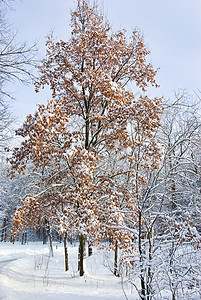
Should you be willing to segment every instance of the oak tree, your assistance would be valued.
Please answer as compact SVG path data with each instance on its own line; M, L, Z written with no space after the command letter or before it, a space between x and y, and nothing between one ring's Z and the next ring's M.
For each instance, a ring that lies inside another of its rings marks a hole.
M71 14L71 36L68 41L55 41L51 35L47 40L47 50L46 57L40 66L40 80L35 83L36 91L48 85L52 93L52 98L47 105L39 105L35 115L29 115L17 134L24 138L20 148L16 148L10 161L12 168L11 176L16 172L23 173L28 162L33 163L33 171L42 170L44 174L43 179L39 184L41 189L39 193L29 195L22 200L22 206L15 212L13 224L13 235L17 234L23 227L30 226L37 229L45 219L62 233L66 232L73 236L80 235L80 260L79 265L80 275L84 275L83 262L83 253L85 237L92 243L108 237L112 242L113 248L117 240L126 249L132 249L132 242L133 236L127 228L124 210L133 212L133 221L136 216L137 202L134 196L139 185L142 185L144 179L132 167L139 159L139 153L132 150L142 146L144 152L142 164L148 165L151 160L151 169L157 165L157 148L153 141L148 144L146 138L152 136L155 129L159 123L161 99L150 99L145 93L148 85L157 86L155 79L156 72L151 64L146 60L149 52L146 48L143 38L136 29L128 40L125 30L113 32L109 23L105 21L97 6L86 0L77 0L77 7ZM109 153L118 154L118 161L127 161L130 168L107 168L107 160ZM121 178L126 175L133 192L121 182ZM131 123L135 124L136 135L134 141L130 131ZM134 97L134 90L140 90L144 92L144 96ZM130 173L134 171L137 184L130 182Z

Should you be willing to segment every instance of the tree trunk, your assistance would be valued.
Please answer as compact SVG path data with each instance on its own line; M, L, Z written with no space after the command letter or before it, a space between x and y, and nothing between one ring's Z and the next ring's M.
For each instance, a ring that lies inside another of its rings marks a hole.
M37 240L41 240L41 228L39 228L36 232L37 236Z
M52 258L54 256L53 251L52 239L51 230L49 224L49 223L46 219L45 222L45 227L48 239L49 250L49 254Z
M88 256L92 256L93 250L91 244L88 244Z
M115 276L119 276L118 269L118 240L116 240L115 245L114 261L114 274Z
M176 300L175 291L172 295L172 300Z
M175 211L177 207L176 200L176 186L174 174L174 171L171 171L174 169L175 165L174 166L172 159L171 154L170 152L168 156L169 162L169 167L170 171L169 175L170 181L170 193L171 193L169 209L170 213L170 215L172 215L174 211ZM171 148L171 144L170 142L168 143L169 149ZM172 153L175 157L175 154L173 150Z
M67 241L67 234L65 231L64 236L64 247L65 261L65 271L68 271L69 269L68 260L68 256Z
M152 298L151 294L152 296L152 281L153 277L152 262L153 249L154 245L153 243L154 235L154 226L153 224L148 235L149 249L149 263L148 270L147 287L147 291L148 299L150 299Z
M79 240L79 246L78 261L78 269L80 273L80 276L83 276L84 274L84 266L85 250L85 239L83 235L81 233Z
M141 297L142 299L146 299L146 288L145 284L144 267L143 265L144 261L143 257L142 242L142 215L140 210L139 213L139 243L138 248L139 246L140 263L140 274L141 290Z
M24 245L27 243L27 232L26 231L22 233L22 239L21 244Z
M62 243L62 234L61 236L58 232L57 235L57 241L60 243Z
M42 231L43 237L43 244L46 244L47 242L47 236L46 229L47 228L43 227L43 233Z
M1 238L1 242L6 241L7 237L7 219L8 218L4 217L3 222L2 231Z

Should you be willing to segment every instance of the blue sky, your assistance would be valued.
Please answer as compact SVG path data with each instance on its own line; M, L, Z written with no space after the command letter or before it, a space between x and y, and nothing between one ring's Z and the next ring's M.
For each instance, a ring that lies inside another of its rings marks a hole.
M157 80L160 86L156 94L171 98L178 89L186 89L192 94L199 89L201 89L201 0L97 0L100 6L114 30L125 28L129 35L133 29L137 27L144 35L145 42L151 51L150 59L155 68L160 68L157 76ZM26 40L29 45L38 40L39 46L39 57L43 58L45 54L45 37L53 30L55 36L59 39L68 39L70 32L70 11L75 5L75 1L71 0L29 0L17 1L12 4L13 10L8 12L7 17L13 28L18 30L18 40L22 42ZM16 101L14 105L15 114L18 116L19 122L23 121L26 115L35 111L36 107L36 103L46 102L49 95L46 91L35 95L33 87L27 87L17 84L12 88L15 93Z

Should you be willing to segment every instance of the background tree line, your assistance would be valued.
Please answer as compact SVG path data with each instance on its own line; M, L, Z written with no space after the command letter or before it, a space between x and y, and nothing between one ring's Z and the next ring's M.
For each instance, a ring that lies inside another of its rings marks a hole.
M9 234L7 228L11 228L11 216L16 205L12 226L11 235L14 240L20 233L24 236L29 227L36 230L44 226L48 235L51 253L51 234L53 230L64 237L65 260L65 270L68 270L67 238L79 238L79 251L78 266L81 277L84 273L85 241L91 246L100 245L103 240L108 240L110 249L114 249L114 274L120 276L135 286L141 299L150 299L166 290L170 291L172 299L180 299L191 296L199 291L200 283L199 255L200 237L200 114L200 107L183 92L176 94L172 102L157 98L150 98L146 90L149 85L157 87L155 79L156 72L148 59L149 52L145 46L143 37L135 30L129 40L124 31L113 32L96 5L90 5L89 1L78 0L76 9L71 14L72 35L68 41L57 42L51 35L47 41L47 55L40 67L40 78L35 82L36 92L48 84L52 93L52 99L45 105L40 105L34 115L30 115L16 134L24 139L20 147L14 149L9 161L12 167L9 172L11 179L4 177L8 167L3 158L1 166L2 180L1 190L2 240ZM13 45L13 39L2 41L2 66L0 72L3 84L12 79L24 80L24 75L31 75L26 67L32 65L32 48ZM6 141L6 131L9 127L9 115L2 99L2 110L6 117L1 119L2 125L2 142ZM8 71L4 66L4 56L10 63ZM12 50L16 56L12 61Z

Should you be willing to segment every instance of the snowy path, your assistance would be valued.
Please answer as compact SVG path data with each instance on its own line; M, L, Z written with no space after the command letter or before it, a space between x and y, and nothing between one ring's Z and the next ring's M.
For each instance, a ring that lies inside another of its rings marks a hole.
M4 243L0 243L0 300L34 300L40 297L40 300L93 300L124 300L125 298L121 286L121 282L120 278L116 278L103 264L104 259L102 254L95 250L93 256L86 259L87 270L82 278L80 278L77 269L77 247L69 247L69 263L70 271L66 272L63 271L63 249L62 244L54 248L54 258L49 259L47 246L39 244L30 243L30 245L25 245ZM132 293L131 299L137 299Z
M0 274L1 272L2 267L4 267L13 261L17 260L17 258L13 259L4 260L0 261Z

